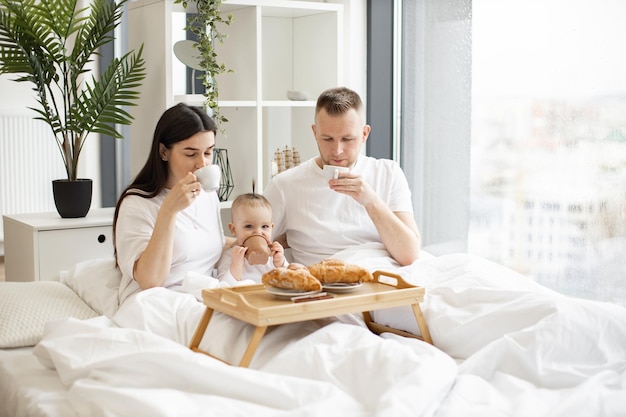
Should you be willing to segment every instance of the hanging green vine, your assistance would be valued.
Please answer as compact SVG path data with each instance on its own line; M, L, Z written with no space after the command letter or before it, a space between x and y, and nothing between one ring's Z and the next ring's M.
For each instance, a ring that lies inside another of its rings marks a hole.
M215 76L221 74L233 71L226 68L224 64L217 61L217 54L214 49L216 42L222 43L227 36L219 31L218 24L230 25L234 17L230 13L224 18L220 12L220 7L223 0L174 0L174 4L182 4L186 11L189 3L195 4L197 11L189 15L185 29L191 31L197 38L196 43L199 53L200 65L205 72L197 77L202 80L205 90L203 94L205 97L204 107L212 109L214 118L219 127L224 122L228 121L220 112L218 102L218 86Z

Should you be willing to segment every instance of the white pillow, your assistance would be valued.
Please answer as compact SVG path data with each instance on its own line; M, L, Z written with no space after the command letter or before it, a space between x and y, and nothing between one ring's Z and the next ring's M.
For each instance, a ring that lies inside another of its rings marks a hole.
M52 320L64 319L70 317L85 319L99 316L95 312L68 287L60 282L52 281L39 281L35 282L0 282L0 348L7 348L33 346L41 340L45 323Z
M119 298L118 293L121 280L121 272L115 265L115 258L111 258L95 259L83 261L76 264L70 271L60 271L60 281L68 286L94 310L101 315L112 317L119 308Z

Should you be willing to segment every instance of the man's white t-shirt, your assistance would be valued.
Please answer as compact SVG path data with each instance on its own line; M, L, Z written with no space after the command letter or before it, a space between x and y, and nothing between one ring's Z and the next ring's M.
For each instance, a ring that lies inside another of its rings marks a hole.
M273 212L274 238L286 232L287 240L292 252L293 261L307 265L319 262L342 250L361 244L371 242L382 242L374 224L363 206L351 197L331 190L321 168L317 166L314 158L276 175L265 189L263 194L271 203ZM404 212L413 213L411 194L406 178L400 166L394 161L364 156L360 156L352 171L361 175L393 212Z
M225 241L221 220L219 199L217 193L201 191L192 204L177 214L171 265L164 287L173 288L181 285L186 274L192 271L207 275L211 275L224 247ZM141 289L133 276L133 266L146 247L152 235L159 209L169 190L165 188L160 194L150 199L132 195L125 197L121 204L116 225L116 238L117 258L122 274L120 289L120 302Z

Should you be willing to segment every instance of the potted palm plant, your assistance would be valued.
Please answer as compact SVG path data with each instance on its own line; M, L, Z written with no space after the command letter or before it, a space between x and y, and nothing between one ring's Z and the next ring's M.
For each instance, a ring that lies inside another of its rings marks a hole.
M122 138L115 125L129 125L133 118L123 106L134 105L139 96L138 88L145 75L142 47L137 52L131 51L119 58L114 58L105 70L97 76L90 72L90 67L98 53L98 48L114 41L113 30L120 24L125 0L118 3L112 0L90 0L88 7L81 7L78 0L0 0L0 74L16 74L14 81L32 83L36 96L37 108L32 108L37 114L34 118L44 121L50 128L58 146L67 175L67 179L53 180L53 190L56 207L61 217L85 217L91 205L92 180L78 178L79 157L89 133L105 134L117 138ZM71 198L70 204L64 204L63 196ZM73 188L65 191L65 186L78 187L79 192ZM85 196L82 203L76 200L81 195Z

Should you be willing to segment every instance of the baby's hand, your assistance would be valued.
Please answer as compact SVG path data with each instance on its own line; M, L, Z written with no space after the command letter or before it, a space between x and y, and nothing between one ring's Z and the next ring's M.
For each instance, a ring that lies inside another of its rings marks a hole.
M235 245L233 247L231 255L233 264L242 265L244 260L245 254L248 248L247 247Z
M248 251L246 247L234 245L232 249L231 256L231 264L229 269L234 278L239 281L243 278L243 268L245 252Z
M271 254L273 261L274 266L278 268L284 266L285 262L284 249L282 245L279 242L275 241L270 245Z

